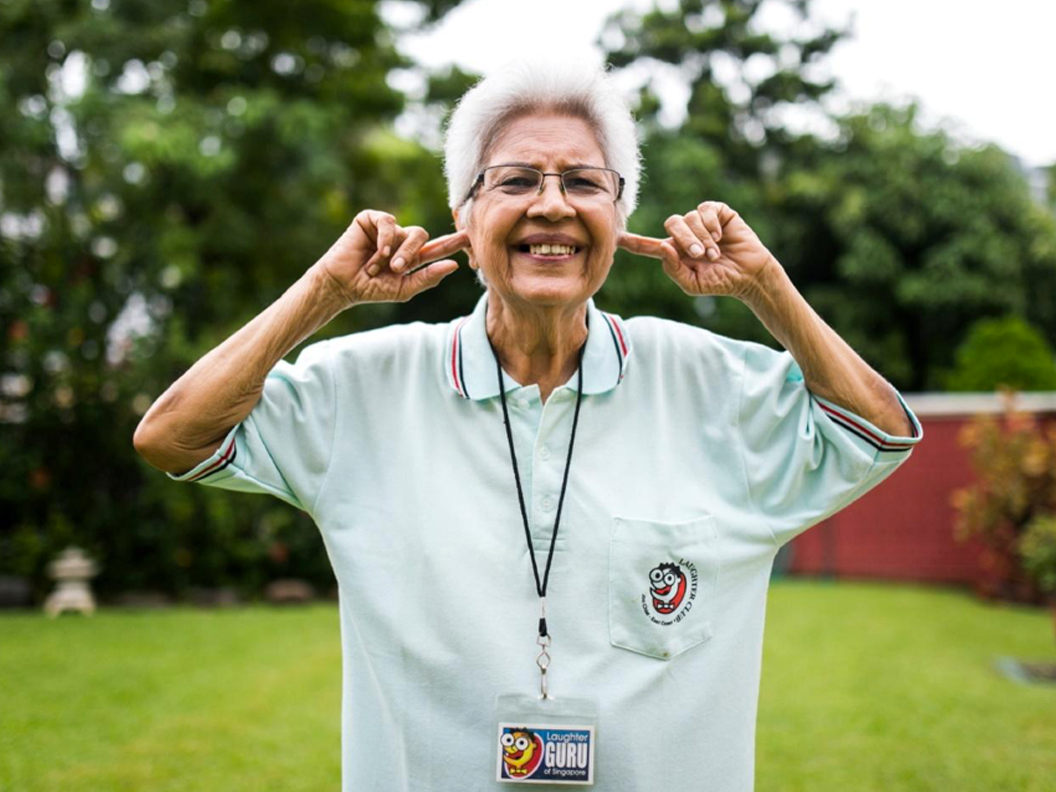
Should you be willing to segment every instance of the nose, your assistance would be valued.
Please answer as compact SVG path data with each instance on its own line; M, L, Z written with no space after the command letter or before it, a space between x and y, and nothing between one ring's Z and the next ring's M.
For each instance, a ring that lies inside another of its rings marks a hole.
M576 212L569 202L562 188L560 176L556 174L545 174L539 191L533 198L527 212L528 217L544 217L549 220L554 221L569 217L574 217Z

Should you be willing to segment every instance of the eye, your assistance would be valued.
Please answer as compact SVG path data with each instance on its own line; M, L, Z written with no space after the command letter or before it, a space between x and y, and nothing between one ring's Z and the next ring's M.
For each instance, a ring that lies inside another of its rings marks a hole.
M529 745L529 740L525 737L521 737L516 740L515 747L519 750L525 750Z
M590 168L569 170L563 177L566 190L571 193L583 197L606 195L613 193L613 186L611 174L606 170Z
M580 176L566 177L566 188L573 192L581 194L593 194L604 189L603 185L588 177Z
M511 747L514 743L514 739L512 734L506 733L502 735L501 742L503 746L507 747Z
M663 573L658 569L654 569L650 574L650 579L655 583L660 583L663 579Z
M537 188L540 177L538 173L530 169L517 167L506 167L500 166L486 171L485 176L485 183L487 188L503 194L514 195L524 195Z
M533 179L523 176L510 177L505 179L497 185L499 189L508 192L521 192L531 190L535 185Z
M668 585L672 585L676 582L676 577L673 573L669 572L664 576L664 580Z

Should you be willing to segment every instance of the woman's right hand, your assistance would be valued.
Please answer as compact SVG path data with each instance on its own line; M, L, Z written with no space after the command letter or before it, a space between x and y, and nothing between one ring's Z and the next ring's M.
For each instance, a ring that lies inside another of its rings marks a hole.
M467 247L468 239L465 230L429 241L428 234L423 228L415 226L404 228L398 225L391 214L372 210L365 210L360 212L342 235L315 265L326 275L328 282L349 307L359 303L382 302L405 302L425 290L433 287L458 268L458 263L446 257Z

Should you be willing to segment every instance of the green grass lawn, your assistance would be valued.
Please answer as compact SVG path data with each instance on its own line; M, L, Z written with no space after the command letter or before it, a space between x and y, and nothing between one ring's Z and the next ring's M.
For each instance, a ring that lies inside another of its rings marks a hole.
M90 620L66 615L54 622L35 615L0 615L0 789L4 792L176 792L249 792L339 789L340 650L338 616L334 605L292 610L252 607L231 610L101 611ZM1025 686L1007 680L992 668L997 655L1056 662L1051 614L1037 609L983 604L960 592L917 587L775 581L770 594L759 719L756 787L759 792L1056 791L1056 687Z

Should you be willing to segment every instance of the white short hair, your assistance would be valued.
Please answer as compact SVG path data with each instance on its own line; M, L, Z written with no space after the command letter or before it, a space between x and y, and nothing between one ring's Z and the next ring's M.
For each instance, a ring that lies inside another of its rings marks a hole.
M448 186L450 209L455 210L462 206L482 167L484 158L504 124L513 118L537 112L557 112L583 118L593 130L603 153L606 166L619 172L625 181L623 193L617 205L619 223L622 228L636 206L640 171L640 156L637 129L630 109L610 77L599 63L577 59L556 60L550 55L547 60L515 61L482 79L461 98L447 125L444 150L444 168Z

